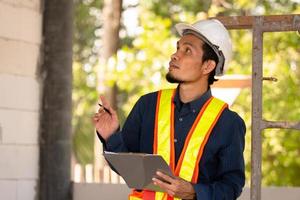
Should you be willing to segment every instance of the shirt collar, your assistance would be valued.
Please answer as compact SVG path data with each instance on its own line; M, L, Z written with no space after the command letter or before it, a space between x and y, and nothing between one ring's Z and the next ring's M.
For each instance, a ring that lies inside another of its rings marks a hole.
M183 104L187 104L191 110L199 111L207 100L212 96L210 87L203 95L196 99L192 101L187 103L183 103L180 99L179 92L179 87L177 87L175 95L173 101L177 109L178 107L179 111L183 105Z

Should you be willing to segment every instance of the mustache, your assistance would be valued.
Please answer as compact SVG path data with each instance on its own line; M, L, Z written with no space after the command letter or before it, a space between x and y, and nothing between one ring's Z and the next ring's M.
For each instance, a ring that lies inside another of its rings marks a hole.
M179 65L172 61L170 61L169 63L169 67L170 66L174 67L179 68Z

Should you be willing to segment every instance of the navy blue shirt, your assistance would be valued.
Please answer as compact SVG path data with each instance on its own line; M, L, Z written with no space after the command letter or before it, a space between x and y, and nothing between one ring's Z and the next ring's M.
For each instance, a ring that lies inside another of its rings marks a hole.
M221 115L212 132L206 145L201 159L199 165L199 174L197 184L193 184L196 193L197 199L206 200L231 200L235 199L240 195L245 182L243 153L244 147L245 125L243 120L234 112L226 108ZM137 102L130 113L122 129L114 134L105 142L101 139L105 150L117 152L134 152L153 153L154 124L155 122L155 111L157 99L157 92L153 92L142 96ZM188 103L182 103L179 97L178 88L174 99L175 107L175 113L174 117L175 133L174 139L175 145L175 161L177 162L184 145L186 137L195 119L205 102L212 96L210 89L198 99Z

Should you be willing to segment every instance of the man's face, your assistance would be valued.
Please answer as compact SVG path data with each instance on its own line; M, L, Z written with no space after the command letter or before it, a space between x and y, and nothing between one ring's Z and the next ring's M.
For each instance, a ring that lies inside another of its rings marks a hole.
M180 83L195 82L199 80L202 76L202 66L203 62L202 61L203 51L202 49L203 41L197 37L191 34L188 34L181 37L181 38L177 43L177 49L175 53L171 56L171 60L169 63L169 71L165 78L172 83Z

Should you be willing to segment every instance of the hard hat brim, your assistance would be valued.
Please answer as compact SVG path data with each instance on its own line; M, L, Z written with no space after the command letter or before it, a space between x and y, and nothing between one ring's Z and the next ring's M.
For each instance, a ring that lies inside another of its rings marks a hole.
M179 35L182 36L183 36L184 29L185 30L187 29L192 30L196 32L199 33L199 30L197 29L192 25L184 23L179 23L175 25L175 28Z

